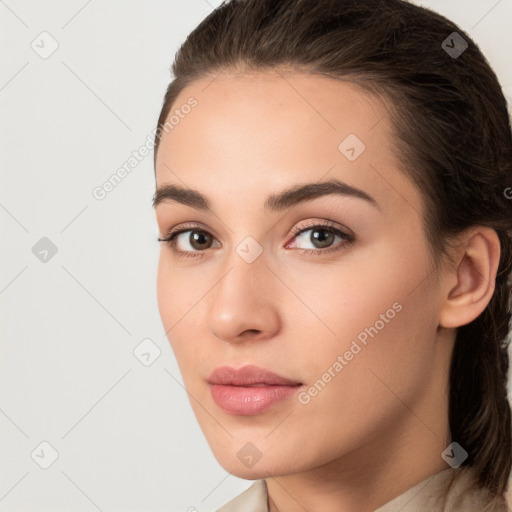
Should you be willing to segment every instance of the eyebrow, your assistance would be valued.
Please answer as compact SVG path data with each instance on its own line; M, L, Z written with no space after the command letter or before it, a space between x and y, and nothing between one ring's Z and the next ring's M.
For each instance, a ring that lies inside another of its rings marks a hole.
M360 189L347 184L335 178L331 178L329 181L310 183L294 186L279 193L268 196L264 204L265 211L278 212L308 201L327 195L334 194L350 197L358 198L366 201L378 209L380 209L378 203L371 195ZM155 193L153 197L153 208L165 201L170 201L180 203L202 211L213 213L210 201L202 194L196 190L185 188L179 185L173 184L161 186Z

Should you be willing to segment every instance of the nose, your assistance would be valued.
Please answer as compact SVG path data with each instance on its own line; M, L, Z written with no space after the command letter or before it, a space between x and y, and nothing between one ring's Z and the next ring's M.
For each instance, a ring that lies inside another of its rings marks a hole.
M249 340L266 340L278 333L281 327L281 320L278 308L280 303L278 283L273 273L267 268L265 259L261 256L251 263L248 263L234 253L227 273L214 289L210 304L209 318L210 330L218 338L229 343L239 343Z

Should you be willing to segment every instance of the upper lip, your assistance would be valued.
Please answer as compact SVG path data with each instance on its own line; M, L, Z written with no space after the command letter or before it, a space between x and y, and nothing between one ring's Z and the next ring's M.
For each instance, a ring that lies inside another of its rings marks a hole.
M210 384L214 384L238 386L271 385L297 386L303 383L296 381L284 377L264 368L252 365L247 365L237 369L229 366L222 366L217 368L208 376L207 380Z

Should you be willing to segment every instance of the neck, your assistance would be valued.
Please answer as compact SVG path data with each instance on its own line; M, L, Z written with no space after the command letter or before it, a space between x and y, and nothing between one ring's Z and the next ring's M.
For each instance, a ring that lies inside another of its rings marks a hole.
M382 439L379 446L372 443L337 460L309 472L277 477L270 477L266 479L269 497L269 512L303 512L307 510L321 510L325 512L372 512L378 508L423 480L449 467L440 455L450 443L449 435L435 437L429 432L429 436L433 436L432 442L423 442L421 448L413 438L410 428L398 433L396 440L386 445L386 449L382 450ZM420 422L419 429L427 430ZM411 442L403 442L410 436Z

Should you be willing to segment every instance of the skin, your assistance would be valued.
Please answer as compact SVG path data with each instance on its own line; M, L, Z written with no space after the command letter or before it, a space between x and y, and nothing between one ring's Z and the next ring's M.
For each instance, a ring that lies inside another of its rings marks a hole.
M448 423L448 372L457 327L475 319L492 297L500 246L495 231L477 225L461 235L451 263L446 260L436 274L422 227L423 198L416 186L401 172L392 145L394 136L385 104L353 84L291 71L258 73L223 73L214 79L196 81L181 92L172 109L194 96L199 104L161 140L156 159L156 187L174 183L197 190L209 198L214 214L168 200L155 207L160 237L184 223L197 223L214 238L212 246L201 251L188 244L190 232L180 236L179 249L202 253L196 258L179 258L162 242L157 281L159 311L198 421L217 460L230 473L249 480L266 478L272 512L313 510L367 512L375 509L429 476L449 467L440 455L451 442ZM307 391L366 328L373 325L396 301L403 307L317 395L304 405L294 396L253 417L225 413L212 400L206 378L216 366L255 364L302 383ZM264 212L263 204L268 195L302 183L324 181L333 177L363 190L376 200L378 208L360 198L329 194L280 212ZM342 249L323 254L311 240L311 229L294 242L292 228L313 226L326 220L356 237L350 246L336 236L330 246ZM249 265L234 250L248 235L256 239L264 252ZM367 146L357 160L349 161L337 147L352 132ZM249 441L263 454L250 469L236 455ZM317 249L318 255L306 254L300 249Z

